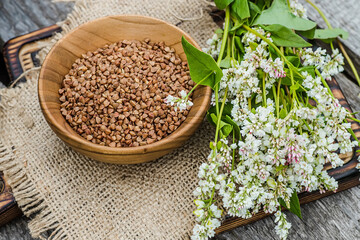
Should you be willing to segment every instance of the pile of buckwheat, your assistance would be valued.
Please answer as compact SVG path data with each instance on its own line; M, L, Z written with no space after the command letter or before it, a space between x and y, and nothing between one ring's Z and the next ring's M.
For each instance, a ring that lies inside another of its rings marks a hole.
M112 147L122 147L146 145L160 140L175 131L186 118L190 107L183 111L176 111L164 101L168 95L179 96L181 91L189 92L195 83L190 79L187 62L183 62L176 53L174 49L167 46L163 42L155 43L146 38L143 42L124 40L82 55L81 59L77 59L63 81L63 87L59 90L62 114L73 129L84 138L91 142Z

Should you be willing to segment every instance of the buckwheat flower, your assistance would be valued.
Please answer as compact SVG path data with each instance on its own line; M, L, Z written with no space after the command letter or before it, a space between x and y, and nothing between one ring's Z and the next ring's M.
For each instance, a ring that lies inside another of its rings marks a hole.
M210 207L210 210L214 216L214 217L219 218L221 217L222 211L223 210L217 209L219 208L215 205L213 203Z
M208 39L206 43L209 46L204 48L203 47L203 51L208 54L212 56L213 58L217 58L218 54L220 53L221 43L221 36L220 38L219 34L215 33L212 37L213 38Z
M307 11L302 4L297 1L299 0L290 0L290 9L292 13L296 16L306 19L308 18L307 15Z
M258 42L262 39L259 37L258 37L252 33L248 32L247 31L244 35L243 39L242 37L242 41L247 47L250 43L251 42ZM258 27L253 27L255 28L251 28L256 31L260 34L264 36L265 35L265 31L262 28Z
M177 111L177 110L182 111L183 111L187 109L192 106L193 106L193 103L187 99L187 95L186 91L183 90L179 92L181 98L175 97L171 95L168 95L165 100L165 103L171 106L174 106L174 110Z
M281 58L276 58L274 61L270 58L266 60L261 60L260 65L264 72L268 73L270 77L271 78L275 79L282 78L286 77L286 74L284 70L283 69L283 62L279 59Z
M194 200L195 205L200 209L204 207L205 206L205 202L199 199L195 199L197 200Z
M286 239L288 235L288 232L291 226L292 225L288 222L287 222L285 214L280 211L277 211L275 214L275 223L277 223L276 227L275 228L277 235L282 239Z
M315 66L318 68L322 69L325 64L330 58L330 56L326 54L326 50L319 47L314 52L312 48L310 48L300 49L299 51L301 55L301 59L303 60L303 65L306 66Z
M300 49L299 51L304 66L316 66L321 72L322 77L325 79L330 80L332 75L333 76L344 70L343 66L344 64L344 59L342 55L339 51L338 49L333 50L333 52L331 56L327 54L325 49L318 48L314 51L310 48Z
M331 58L324 66L322 70L322 74L323 78L328 79L326 80L331 80L331 76L333 76L343 71L345 69L343 68L344 62L344 58L337 48L332 52Z
M202 221L205 217L205 211L202 209L198 209L193 212L194 214L197 218L196 220L198 221Z

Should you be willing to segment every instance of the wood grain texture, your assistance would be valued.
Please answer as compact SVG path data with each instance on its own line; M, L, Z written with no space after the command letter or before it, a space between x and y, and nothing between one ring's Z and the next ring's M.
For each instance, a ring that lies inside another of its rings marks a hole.
M75 150L91 158L104 162L122 164L132 164L150 161L158 158L181 146L195 131L203 120L210 103L211 91L209 87L201 86L195 89L193 96L193 105L186 119L177 130L165 138L157 142L147 145L136 147L132 147L114 148L93 143L84 139L74 131L61 114L59 96L58 90L62 87L62 83L64 76L68 73L76 59L80 57L84 53L91 51L110 43L117 42L124 39L131 40L142 40L148 38L155 42L164 41L166 45L173 47L182 60L186 60L186 56L183 50L181 42L182 35L191 43L199 48L196 42L187 34L178 28L163 21L154 18L138 16L124 15L126 16L113 16L101 18L82 25L74 30L56 43L47 56L42 66L39 79L38 90L40 104L45 117L49 125L54 131L64 142Z
M13 195L12 194L11 189L6 180L1 172L0 173L0 226L1 226L12 220L17 217L22 215L22 213L19 208L18 208L15 200Z
M52 25L66 18L66 15L72 10L74 3L69 1L59 2L55 4L50 0L0 0L0 39L0 47L2 46L1 42L5 43L10 39Z
M358 186L353 188L307 204L302 206L303 221L291 214L287 214L288 220L292 223L292 227L290 231L289 239L319 240L326 239L343 240L354 239L360 239L360 187ZM337 1L329 0L316 0L322 9L329 18L331 22L335 21L339 21L339 25L350 32L350 37L355 33L360 33L360 25L355 22L359 20L357 9L360 5L347 9L346 13L342 12L344 4L357 4L357 0L341 0ZM261 240L278 239L274 230L273 216L271 216L251 224L218 234L213 240L237 240L242 239ZM4 24L8 24L14 31L10 31L11 38L42 27L39 22L33 22L29 23L18 16L14 17L13 8L0 8L0 15ZM29 234L26 224L27 218L23 217L16 220L4 226L0 227L0 240L28 240L33 239ZM345 75L340 74L336 78L348 101L351 107L355 111L360 111L360 101L357 96L360 92L360 88L349 80ZM31 2L24 11L24 15L32 16L39 8L44 10L36 13L42 18L47 19L48 9L41 7L43 5L57 5L48 0L39 1L27 0L17 0L16 2L20 4L23 2ZM346 45L352 45L355 49L359 44L360 39L354 36L354 40L345 42ZM53 15L56 21L62 20L61 13L54 12ZM0 28L0 35L8 34L8 29L4 28ZM65 11L66 8L59 8L59 11ZM18 25L25 25L21 30ZM318 17L313 20L321 21Z
M349 154L345 154L341 155L341 156L344 161L344 166L333 169L328 165L330 164L325 165L325 169L329 169L328 171L329 175L335 178L339 183L339 187L337 191L340 192L360 184L359 177L359 172L356 167L358 163L357 158L359 154L354 153L357 148L354 148L353 153ZM265 211L261 211L252 217L248 219L238 218L234 217L225 219L225 220L219 228L215 230L217 234L237 227L246 225L254 222L271 215L264 212ZM298 194L300 204L305 204L322 198L337 193L335 192L327 191L321 195L318 190L314 192L305 192ZM351 109L344 96L339 86L335 79L330 80L332 81L328 81L329 86L335 98L337 98L342 106L347 109L351 112ZM349 121L352 125L352 129L357 137L360 138L360 126L357 122L353 121Z
M4 82L4 84L9 85L17 78L20 76L23 71L19 57L19 53L22 47L28 43L47 38L51 36L56 32L60 31L61 29L58 25L53 25L46 28L40 29L30 33L10 40L6 42L2 49L5 62L10 78L10 82Z

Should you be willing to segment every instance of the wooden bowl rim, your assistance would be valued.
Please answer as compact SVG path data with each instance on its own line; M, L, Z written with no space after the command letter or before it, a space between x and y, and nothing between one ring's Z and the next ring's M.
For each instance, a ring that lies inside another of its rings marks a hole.
M134 155L143 154L147 152L152 152L163 151L167 144L177 140L176 138L185 134L195 125L198 120L197 119L207 112L207 109L210 103L211 95L211 88L207 86L199 86L199 88L194 91L194 94L204 88L205 92L202 96L201 102L197 105L206 105L207 108L201 109L187 122L185 120L178 129L166 137L156 142L142 146L134 147L115 147L103 146L99 144L96 144L86 140L77 133L70 135L68 131L64 131L62 127L51 112L45 107L48 103L44 100L43 93L45 88L42 83L44 80L44 70L47 65L52 53L59 45L65 41L75 32L81 29L85 26L93 24L101 24L102 21L113 18L118 19L127 19L127 23L131 19L137 18L137 19L141 18L169 26L181 34L196 47L200 50L200 47L190 35L174 25L159 19L151 17L139 15L112 15L95 19L78 26L69 32L56 43L54 45L46 56L41 68L38 81L38 97L42 111L47 121L50 122L53 127L62 134L65 135L73 141L79 143L78 148L86 150L88 152L92 152L110 155L123 155L121 154ZM70 126L64 117L63 119L66 124Z

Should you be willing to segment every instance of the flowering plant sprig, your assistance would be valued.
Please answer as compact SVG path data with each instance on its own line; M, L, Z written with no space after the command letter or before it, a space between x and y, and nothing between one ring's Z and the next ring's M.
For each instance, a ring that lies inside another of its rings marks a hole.
M212 106L208 112L207 119L216 126L214 141L210 143L211 150L207 162L202 164L199 170L199 186L194 190L196 210L194 212L198 224L194 227L192 239L205 239L214 236L216 228L220 226L223 214L222 209L230 216L249 218L262 209L267 213L275 213L276 232L282 240L286 238L291 225L281 209L286 208L301 218L300 204L296 193L304 191L336 191L338 184L324 169L324 165L329 162L334 169L344 163L336 152L347 153L360 144L346 119L357 120L335 99L326 81L343 69L344 59L337 49L333 49L332 55L319 48L315 49L299 35L312 39L317 38L331 43L337 36L346 37L347 33L338 29L316 30L316 23L307 19L305 8L296 0L251 1L247 0L215 0L217 7L225 10L224 28L216 31L215 35L208 41L208 46L203 53L191 45L183 37L182 42L188 60L191 78L199 85L207 85L213 89ZM184 93L180 100L169 96L168 103L186 107L186 97Z

